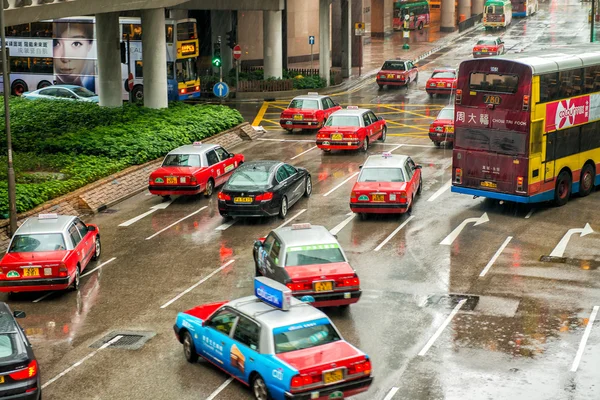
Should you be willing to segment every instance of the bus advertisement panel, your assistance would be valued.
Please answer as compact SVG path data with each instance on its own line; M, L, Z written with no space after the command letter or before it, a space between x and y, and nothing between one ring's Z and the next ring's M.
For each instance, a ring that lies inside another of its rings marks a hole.
M419 1L401 2L394 2L393 29L396 30L402 30L404 26L405 16L409 14L409 29L413 30L416 29L421 30L430 24L430 18L429 3L424 0L417 0Z
M561 54L542 52L525 53L495 58L470 60L461 63L456 91L455 122L455 147L453 151L453 192L517 202L527 203L553 200L557 205L565 205L572 193L578 193L582 196L588 195L596 185L600 185L600 93L600 51L581 54L581 48L561 48Z

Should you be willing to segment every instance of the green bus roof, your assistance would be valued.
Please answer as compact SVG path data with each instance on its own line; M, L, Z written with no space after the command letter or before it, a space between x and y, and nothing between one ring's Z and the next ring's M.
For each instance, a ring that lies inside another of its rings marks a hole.
M393 7L399 9L404 8L411 8L409 7L428 5L428 1L424 0L419 0L421 1L400 2L395 2Z

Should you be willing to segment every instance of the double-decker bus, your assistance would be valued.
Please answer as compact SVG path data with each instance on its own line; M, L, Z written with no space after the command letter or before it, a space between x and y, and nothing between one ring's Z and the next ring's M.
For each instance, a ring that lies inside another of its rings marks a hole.
M464 61L460 64L455 103L455 137L452 166L452 192L522 203L553 201L558 205L565 205L573 192L586 197L596 185L600 185L600 46L587 44L584 50L579 46L570 46L554 51L539 51Z
M421 30L430 23L430 18L429 3L425 0L416 0L418 1L401 2L397 1L394 3L393 26L393 30L402 30L404 26L405 16L409 14L409 29L416 29Z
M511 0L512 8L512 17L527 17L534 14L538 11L539 6L538 4L538 0Z
M72 17L6 27L6 40L10 53L10 85L12 94L17 95L54 84L74 84L82 86L97 93L97 60L95 20L93 17ZM200 96L200 84L196 62L199 51L196 21L192 19L183 20L166 20L165 29L167 61L168 100L182 100ZM134 78L133 97L137 100L143 100L142 35L140 18L120 18L120 32L124 42L129 37L130 45L129 50ZM127 84L128 70L127 64L122 64L121 71L123 82L123 100L129 97Z
M484 5L483 20L483 24L486 30L493 28L506 28L512 21L512 5L511 0L487 0Z

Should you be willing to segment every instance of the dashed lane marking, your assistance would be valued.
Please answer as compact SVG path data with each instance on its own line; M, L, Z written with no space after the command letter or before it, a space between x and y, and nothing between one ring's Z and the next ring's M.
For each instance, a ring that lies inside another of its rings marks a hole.
M587 341L590 335L593 323L596 318L598 311L600 307L598 306L594 306L586 327L585 331L580 343L576 356L574 360L570 372L576 372L584 352Z
M480 277L484 277L495 262L500 255L504 250L512 239L513 238L512 236L508 236L507 238L500 247L482 271L479 276Z
M444 330L467 300L468 299L461 299L455 307L450 314L442 324L437 330L424 347L418 354L420 356L424 356L427 352Z
M380 244L376 247L374 251L378 251L393 238L396 234L414 218L414 216L410 216L398 227Z
M188 218L189 218L207 208L207 206L204 206L192 213L180 219L166 227L146 238L146 240L149 240L153 238L172 227Z
M218 394L223 390L233 381L233 377L230 377L213 392L206 400L211 400L215 399Z
M445 184L432 195L427 201L430 202L434 201L451 187L451 181L449 181Z
M350 180L355 177L360 173L358 172L356 172L342 182L326 193L322 196L326 197L328 196L340 187L342 186Z
M316 148L318 147L316 146L314 146L312 147L307 150L302 152L295 156L290 159L293 160L301 156L310 151L315 149Z

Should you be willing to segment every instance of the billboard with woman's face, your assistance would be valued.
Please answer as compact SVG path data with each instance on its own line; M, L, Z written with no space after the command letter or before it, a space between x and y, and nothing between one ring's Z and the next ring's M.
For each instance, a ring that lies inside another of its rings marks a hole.
M95 91L96 59L96 44L94 38L94 24L82 22L55 22L53 25L54 34L53 44L54 72L57 84L72 84L82 86L92 91Z

